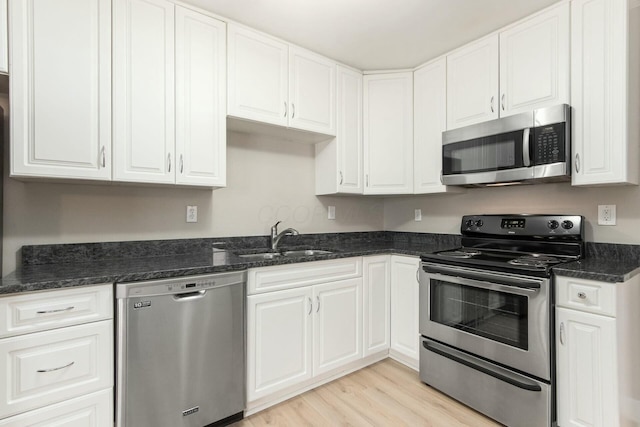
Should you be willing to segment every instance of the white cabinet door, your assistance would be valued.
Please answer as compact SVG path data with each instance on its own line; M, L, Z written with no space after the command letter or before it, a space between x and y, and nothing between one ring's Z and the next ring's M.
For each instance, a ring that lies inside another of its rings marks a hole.
M419 69L414 72L414 194L440 193L448 191L448 187L443 185L441 181L442 165L442 132L446 130L446 59L444 57Z
M8 0L0 0L0 73L8 73L8 6Z
M637 143L640 131L638 120L640 108L638 52L640 48L639 20L640 8L629 9L627 0L573 0L571 7L572 46L571 51L571 83L573 136L572 185L599 185L629 183L638 184ZM631 33L629 22L630 15L635 18Z
M413 187L413 72L399 73L365 75L364 80L364 126L365 194L412 194Z
M557 367L558 425L565 427L574 426L617 426L619 422L617 399L616 320L612 318L563 308L557 308L556 330L557 341Z
M417 369L419 356L419 309L418 305L419 297L419 286L417 273L420 262L419 258L396 256L391 256L391 350L403 356L403 360Z
M568 1L557 6L500 33L500 117L533 110L537 108L570 102L570 5Z
M313 323L313 376L318 375L362 358L362 277L320 285L313 286L315 316Z
M252 401L310 378L312 374L312 345L311 341L313 304L311 287L280 291L247 297L247 400Z
M177 162L176 183L182 184L224 187L226 181L226 25L222 22L176 5L176 158Z
M362 110L363 78L361 73L338 65L336 70L337 102L336 138L315 144L315 153L316 195L337 194L363 194L363 150L362 127Z
M499 73L498 35L494 35L470 44L447 56L447 128L452 129L498 118L499 112L498 92Z
M174 86L174 4L164 0L114 0L114 30L113 34L114 106L114 180L156 183L175 183L175 151Z
M289 101L290 107L289 126L294 128L331 135L336 135L336 64L326 58L300 48L292 46L289 50Z
M244 119L284 126L288 124L289 107L288 102L288 45L245 28L231 24L228 27L228 115Z
M363 284L364 289L363 296L364 305L363 309L364 315L364 357L382 351L388 350L390 345L390 255L381 255L379 256L363 257Z
M11 125L11 176L73 178L103 180L111 180L111 2L107 0L69 0L62 3L53 1L10 0L11 37L10 121Z

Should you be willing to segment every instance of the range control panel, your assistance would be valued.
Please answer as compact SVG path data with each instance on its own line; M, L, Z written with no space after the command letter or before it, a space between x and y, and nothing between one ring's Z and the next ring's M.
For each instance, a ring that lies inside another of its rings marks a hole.
M462 217L461 233L466 236L476 236L481 235L488 236L513 236L534 237L539 236L553 238L583 239L583 233L584 217L577 215L553 215L541 214L537 215L519 214L505 215L466 215Z

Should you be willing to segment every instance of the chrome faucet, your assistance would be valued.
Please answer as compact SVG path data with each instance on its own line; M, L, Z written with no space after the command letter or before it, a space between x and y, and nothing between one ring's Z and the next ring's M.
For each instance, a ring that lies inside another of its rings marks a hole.
M279 221L271 227L271 249L276 252L277 246L281 238L285 236L292 236L300 234L298 231L292 228L288 228L279 233L278 232L278 225L282 222Z

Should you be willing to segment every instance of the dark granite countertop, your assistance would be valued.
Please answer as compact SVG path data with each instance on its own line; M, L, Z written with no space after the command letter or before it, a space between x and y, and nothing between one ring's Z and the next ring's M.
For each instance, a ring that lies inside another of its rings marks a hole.
M308 256L282 257L267 260L251 261L238 257L238 253L268 251L268 237L198 239L163 241L98 243L93 244L50 245L24 246L22 253L22 267L0 281L0 295L108 283L146 280L242 270L250 268L380 254L395 254L418 256L424 253L452 248L459 246L459 236L421 233L372 232L368 233L343 233L293 236L282 239L281 250L289 250L313 248L327 250L332 253Z
M388 232L362 232L352 233L311 234L296 236L288 236L282 239L281 249L324 249L332 253L309 256L279 257L270 260L248 261L237 255L241 253L268 251L268 236L101 243L25 246L22 250L22 264L20 268L0 281L0 295L108 283L146 280L242 270L257 267L381 254L395 254L415 256L430 252L460 247L460 236L443 234ZM609 282L624 282L640 272L640 246L596 243L587 243L585 259L553 268L555 275Z

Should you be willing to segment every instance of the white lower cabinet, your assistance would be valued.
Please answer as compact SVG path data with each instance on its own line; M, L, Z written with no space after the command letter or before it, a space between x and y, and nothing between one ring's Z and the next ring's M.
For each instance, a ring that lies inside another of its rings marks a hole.
M381 351L388 350L390 345L390 255L381 255L379 256L364 257L363 262L364 304L364 357Z
M416 257L399 256L391 255L391 345L390 356L408 365L417 370L419 361L419 299L418 295L419 287L417 271L421 260Z
M10 295L0 299L0 307L10 319L3 328L4 338L0 339L0 363L3 367L2 382L5 386L0 388L0 426L49 425L107 426L113 424L112 396L113 378L113 322L111 285L104 285L20 295Z
M637 352L640 347L640 338L637 329L640 317L634 303L628 301L640 301L640 277L636 276L631 280L620 283L608 283L589 280L560 277L556 279L556 339L557 403L558 425L562 427L594 426L609 427L639 425L640 421L640 370L637 361Z
M298 383L312 376L311 354L312 315L312 287L301 288L247 296L247 348L248 384L247 397L248 401L255 400Z

